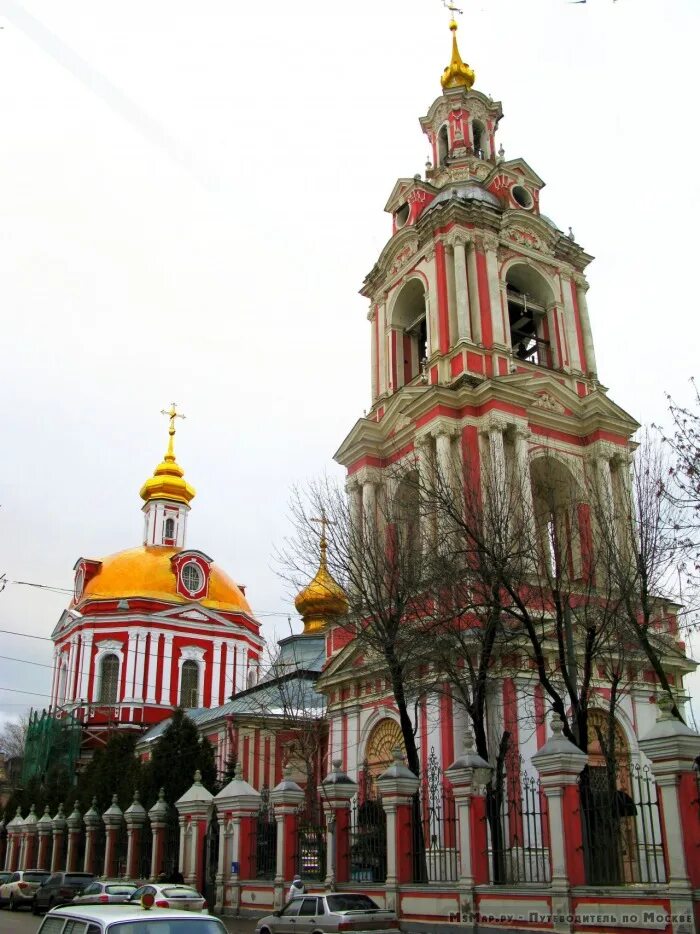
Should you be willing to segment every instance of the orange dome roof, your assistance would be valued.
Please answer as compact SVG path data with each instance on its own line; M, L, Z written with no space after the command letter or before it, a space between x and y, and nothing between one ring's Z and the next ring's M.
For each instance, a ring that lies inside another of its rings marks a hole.
M177 593L176 576L170 560L182 549L141 546L120 552L102 559L100 570L87 582L78 604L88 599L127 599L141 597L181 604L193 602ZM204 606L215 610L238 611L253 615L250 607L241 590L229 576L213 563L210 569L208 592L207 597L197 601Z

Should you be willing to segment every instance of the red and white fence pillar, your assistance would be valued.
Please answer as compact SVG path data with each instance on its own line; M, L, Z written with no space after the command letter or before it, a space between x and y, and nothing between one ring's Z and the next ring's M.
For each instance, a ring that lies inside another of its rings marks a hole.
M489 779L491 768L485 760L475 752L473 734L466 732L463 741L463 753L446 771L446 776L450 782L457 812L459 855L459 876L458 883L460 903L460 919L462 923L474 924L476 920L476 906L474 902L474 884L488 884L489 878L487 835L485 816L485 786Z
M124 813L124 817L127 828L127 854L125 879L139 879L141 875L139 867L143 832L143 828L147 817L145 809L141 804L139 798L139 792L135 790L133 802Z
M243 777L241 763L237 762L234 777L216 796L214 800L220 825L219 843L220 847L217 878L217 903L225 914L238 914L240 906L241 880L255 880L257 871L256 863L255 828L261 804L261 795Z
M105 848L103 874L106 878L112 878L116 875L117 863L117 847L118 839L124 817L118 802L118 796L114 794L109 808L103 813L102 818L105 828Z
M412 882L413 868L413 850L412 827L414 799L419 787L419 778L404 765L402 749L396 747L392 752L393 763L377 778L377 785L380 791L382 806L386 815L387 868L386 885L386 908L399 912L398 895L398 885Z
M546 797L549 827L553 927L555 931L568 932L573 929L571 906L570 886L585 885L585 876L578 776L586 765L589 757L563 735L563 723L560 717L555 715L551 723L552 735L544 745L531 759L539 774L541 787Z
M359 786L342 770L342 759L337 759L332 762L333 769L322 781L318 788L319 797L322 802L326 821L326 850L327 860L325 886L327 890L333 891L338 883L346 883L350 881L350 802L357 792Z
M7 849L5 865L5 871L15 872L19 867L22 830L23 820L21 816L21 808L18 806L15 816L8 822L7 829Z
M194 783L175 804L180 820L180 851L181 857L179 869L187 883L196 887L202 892L204 888L204 841L212 812L214 795L202 785L201 772L197 770L194 777Z
M79 808L79 803L77 800L74 805L74 810L66 820L68 831L68 842L66 862L66 871L71 872L75 872L79 870L78 862L79 850L80 836L83 830L83 818Z
M152 835L152 847L150 873L150 878L155 881L161 873L165 871L165 836L168 814L168 805L165 799L165 791L162 787L159 792L158 800L148 812L148 816Z
M660 798L673 930L677 934L700 930L700 902L693 902L692 891L700 889L700 789L697 773L693 770L694 762L700 751L700 735L672 716L669 701L664 697L659 700L656 724L638 743L652 763Z
M83 871L96 874L102 871L102 867L95 866L96 860L96 839L99 828L102 822L101 816L97 809L97 798L93 797L91 808L83 815L83 821L85 828L85 846L83 866Z
M64 867L64 843L67 824L62 803L60 803L56 814L52 820L52 854L50 871L53 872L61 871Z
M34 803L32 804L29 813L25 819L23 825L23 838L22 859L20 868L25 870L27 869L36 868L36 849L38 832L37 829L37 820Z
M49 810L48 804L41 818L37 821L38 847L36 861L36 868L40 870L49 870L49 844L51 839L52 827L52 821Z
M284 770L283 780L270 792L270 799L274 807L277 835L276 868L274 883L274 908L279 908L285 903L286 890L291 883L297 870L296 861L298 830L298 810L305 797L304 791L291 778L291 768L288 764Z

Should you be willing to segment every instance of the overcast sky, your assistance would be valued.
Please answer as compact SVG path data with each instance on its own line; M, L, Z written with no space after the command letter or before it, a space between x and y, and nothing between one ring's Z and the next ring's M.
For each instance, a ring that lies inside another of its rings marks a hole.
M390 233L390 218L381 211L397 177L421 172L429 150L417 122L440 92L439 77L450 55L450 37L440 0L271 1L246 5L225 0L0 0L0 344L1 350L0 571L7 579L70 589L74 562L81 556L97 558L141 543L140 486L164 454L167 425L159 410L175 399L188 417L178 428L177 455L196 491L188 538L243 584L268 638L287 633L292 604L273 567L273 549L289 531L286 506L291 485L334 468L331 455L370 402L367 303L356 293ZM694 68L700 11L697 0L465 0L459 35L463 57L477 70L476 87L504 102L499 138L509 159L522 155L546 182L541 209L594 255L589 298L600 376L614 399L643 423L665 420L665 391L686 400L698 356L693 252L700 198L692 168L700 139ZM0 634L0 654L36 663L0 662L0 718L48 703L51 643ZM0 628L47 637L66 603L68 595L10 583L0 595Z

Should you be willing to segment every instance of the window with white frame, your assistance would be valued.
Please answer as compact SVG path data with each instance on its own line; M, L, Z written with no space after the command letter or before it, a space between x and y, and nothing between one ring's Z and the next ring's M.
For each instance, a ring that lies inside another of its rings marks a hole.
M119 658L114 654L111 653L104 656L101 662L100 669L100 686L98 702L107 705L111 705L116 703L118 694Z
M196 661L191 660L187 660L182 663L180 690L180 706L184 708L196 708L199 704L198 700L199 696L199 667Z

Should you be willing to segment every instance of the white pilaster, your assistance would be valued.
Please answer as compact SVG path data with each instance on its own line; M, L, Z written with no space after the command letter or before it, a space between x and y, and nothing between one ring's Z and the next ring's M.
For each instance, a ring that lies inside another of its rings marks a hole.
M561 280L563 299L566 337L569 354L569 360L571 368L578 371L582 370L575 319L575 312L571 287L571 276L563 270L560 276Z
M478 285L478 277L476 253L474 240L470 240L467 244L467 279L471 326L472 339L477 343L482 342L481 316Z
M228 641L227 646L226 667L225 690L225 701L230 696L236 693L235 671L236 651L236 647L234 641Z
M373 403L376 399L378 394L378 380L377 367L378 363L377 342L377 330L378 324L376 310L374 306L370 309L367 317L370 323L370 354L371 376L371 395Z
M582 277L575 279L577 293L577 297L584 349L586 358L587 370L591 376L595 377L597 373L597 367L591 327L586 295L588 285Z
M146 650L147 634L144 630L136 630L136 637L135 657L134 666L134 681L133 698L140 701L143 700L145 694L144 687L144 677Z
M213 708L221 705L220 679L221 673L222 640L217 639L212 642L213 663L212 670L211 694L210 707Z
M492 317L493 338L495 343L502 345L506 344L503 321L499 283L497 252L498 240L494 237L486 236L484 242L488 283Z
M150 636L148 673L148 682L145 688L145 696L147 701L154 704L156 701L157 683L157 667L158 651L160 646L161 634L162 633L151 631Z
M528 443L531 436L530 430L525 426L517 426L515 433L515 456L518 486L517 497L521 504L524 529L530 537L530 545L534 552L534 546L536 539L536 528L529 457L529 447Z
M378 336L379 377L378 394L381 395L386 392L388 383L387 355L386 351L387 347L386 307L386 295L379 305Z
M457 324L457 338L471 340L472 334L471 330L469 292L467 282L467 267L465 249L465 243L458 238L454 245L454 272Z
M162 663L159 696L159 703L165 705L171 705L173 702L171 696L171 681L173 661L173 635L165 633L163 643L163 659Z
M82 633L82 639L80 661L79 686L79 697L87 701L89 676L92 652L93 636L92 632Z

